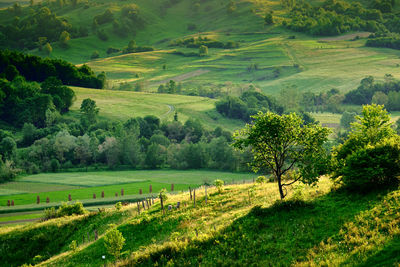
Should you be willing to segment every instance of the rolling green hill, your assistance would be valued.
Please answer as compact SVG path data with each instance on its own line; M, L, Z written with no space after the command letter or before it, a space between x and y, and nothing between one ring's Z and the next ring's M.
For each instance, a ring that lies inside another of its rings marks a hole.
M280 24L287 19L289 14L282 1L266 1L246 0L236 1L234 12L228 12L229 1L201 1L197 3L188 0L155 2L138 0L134 2L138 8L137 15L143 22L144 27L139 27L125 36L118 34L112 20L99 25L97 30L92 27L93 19L107 10L111 11L114 21L120 22L125 20L123 10L133 2L97 1L87 3L79 2L74 6L68 1L62 5L58 2L49 4L51 11L61 18L65 18L72 26L72 30L84 26L88 32L88 37L73 37L68 43L68 48L64 47L58 42L51 42L53 49L51 57L59 57L75 63L86 63L97 72L105 71L109 80L109 88L118 88L119 84L127 82L133 86L136 82L141 82L145 91L155 91L160 84L172 79L188 88L203 86L225 88L236 87L245 88L252 84L268 94L278 95L279 91L286 86L295 86L302 91L318 92L335 88L345 92L355 88L361 79L368 75L372 75L379 79L389 73L396 77L400 74L400 52L395 50L365 47L365 38L355 39L356 36L365 37L369 34L364 32L334 37L315 37L289 31ZM185 56L172 53L176 51L184 53L197 53L198 49L170 45L172 41L199 36L220 42L237 42L240 47L228 49L209 48L209 55L205 57ZM153 46L156 51L121 55L121 52L107 54L106 50L111 47L123 50L130 40L135 40L138 46ZM263 19L265 13L273 11L275 25L265 27ZM5 9L0 15L0 22L10 22L14 15ZM99 29L109 37L104 42L95 33ZM91 60L91 56L94 51L99 52L100 58ZM23 9L20 19L29 16L27 10ZM320 5L321 1L311 1L311 5ZM35 49L31 51L41 55L45 55ZM369 7L369 3L361 2L365 7ZM40 6L33 5L32 9L37 10Z
M274 184L225 186L221 194L214 188L208 188L207 205L205 202L204 189L197 189L196 194L196 208L187 193L169 196L165 204L175 206L178 201L182 204L179 210L174 208L163 215L158 202L147 211L138 214L136 205L126 207L120 212L111 209L105 212L52 220L46 222L25 226L2 228L0 235L0 239L9 241L8 251L19 251L24 247L24 255L11 253L3 254L3 262L10 265L34 262L40 266L100 266L113 264L115 259L107 254L102 236L107 229L107 224L114 223L126 240L118 266L181 265L216 265L245 264L295 266L323 265L338 266L346 265L357 266L367 266L383 264L387 266L397 265L400 260L398 253L399 239L398 211L399 207L399 191L387 192L375 192L364 195L353 195L342 191L330 190L332 184L326 179L322 179L317 188L302 187L303 191L294 190L287 202L276 202L278 195ZM67 247L73 240L77 240L78 248L75 252ZM93 241L93 230L97 230L100 236L99 240ZM56 232L63 232L55 239L48 236ZM28 239L32 240L29 244L21 241ZM90 242L86 236L87 232L90 236ZM45 229L48 235L42 235ZM104 261L102 255L106 256Z

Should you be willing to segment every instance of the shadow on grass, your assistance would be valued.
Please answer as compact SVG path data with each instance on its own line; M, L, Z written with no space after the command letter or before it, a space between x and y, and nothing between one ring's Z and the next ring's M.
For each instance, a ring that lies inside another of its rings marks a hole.
M279 201L267 208L256 206L246 215L232 222L230 226L206 240L194 241L183 249L173 249L173 247L166 247L150 255L133 260L130 265L152 265L156 264L163 265L167 264L184 265L239 266L247 265L266 266L287 266L297 262L306 261L310 249L331 237L338 234L340 230L346 222L352 221L357 214L372 207L386 195L387 191L373 192L364 195L356 194L350 194L344 191L335 191L308 202L296 200Z
M145 217L141 217L139 223L127 223L117 228L122 234L125 239L125 244L122 250L122 257L129 256L131 251L139 250L140 247L149 245L153 242L162 240L170 236L178 226L180 221L180 217L173 218L169 217L157 216L150 219L146 214ZM115 262L115 259L110 256L106 250L103 239L100 239L99 241L92 244L83 250L68 257L63 258L55 263L56 266L101 266L105 263L109 264ZM103 255L106 256L106 260L101 259Z

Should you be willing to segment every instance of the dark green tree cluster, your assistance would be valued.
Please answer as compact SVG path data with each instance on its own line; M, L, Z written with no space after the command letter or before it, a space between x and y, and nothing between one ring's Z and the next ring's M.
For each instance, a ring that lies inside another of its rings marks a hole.
M378 34L372 34L368 39L366 43L366 46L373 47L380 47L396 49L400 49L400 34L394 33L380 33ZM400 25L400 18L397 23Z
M124 6L123 6L121 11L121 15L119 19L114 19L113 24L113 28L114 32L120 36L125 37L129 35L135 35L137 31L141 29L145 26L145 22L140 15L140 10L138 5L134 4L129 4Z
M123 49L122 52L123 54L134 53L145 52L150 51L154 51L154 47L150 46L138 46L134 40L131 40L128 44L128 46Z
M25 14L20 14L21 18L17 16L11 23L0 25L0 47L7 48L33 49L37 47L41 48L42 44L37 41L41 38L45 38L47 42L54 42L59 41L60 37L63 32L67 32L73 38L85 36L85 32L82 27L80 28L73 27L66 19L56 16L56 14L51 11L49 7L35 7L35 9L22 8L22 12ZM9 13L4 16L11 16L11 14Z
M274 98L265 95L259 92L250 90L245 92L239 97L232 96L228 96L216 102L216 110L223 115L230 118L239 119L243 120L247 122L250 121L251 116L257 114L259 110L264 112L271 111L280 114L284 113L284 108L278 104Z
M400 81L393 78L393 76L387 73L383 82L376 82L372 76L369 76L361 80L360 84L357 89L353 90L349 92L345 95L344 103L360 105L375 103L378 104L383 104L388 110L392 111L396 110L400 110Z
M171 80L165 84L163 84L159 85L157 92L160 93L176 94L180 94L182 90L182 85L180 84L177 85L175 81Z
M32 123L39 127L45 126L47 117L51 116L51 112L57 111L61 113L67 112L75 99L75 95L72 89L63 85L60 81L53 77L48 78L42 85L40 85L34 82L26 82L23 77L18 76L11 82L4 79L0 79L0 119L12 125L19 127L26 123Z
M5 78L11 82L18 75L24 76L26 80L31 81L43 82L45 80L50 77L55 77L61 81L64 85L72 85L93 88L103 88L105 80L101 75L96 77L93 71L86 65L82 65L81 67L77 67L67 61L56 59L44 59L40 57L21 53L21 52L5 50L0 50L0 78Z
M293 7L290 12L290 20L284 22L284 26L295 31L304 32L314 35L335 35L351 31L355 31L362 30L374 32L386 30L385 24L393 24L391 16L383 16L382 11L374 8L375 7L366 8L358 2L349 3L344 1L327 0L321 5L317 6L313 6L308 3L304 2Z
M234 41L229 41L225 43L224 42L212 39L206 36L207 37L198 36L200 37L194 38L196 37L191 37L184 39L177 39L173 41L170 42L169 46L178 46L192 48L198 48L203 45L209 48L221 48L228 49L237 48L239 47L239 43Z

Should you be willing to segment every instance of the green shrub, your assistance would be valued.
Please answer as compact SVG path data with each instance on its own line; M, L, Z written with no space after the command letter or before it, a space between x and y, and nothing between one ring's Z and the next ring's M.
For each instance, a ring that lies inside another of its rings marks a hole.
M266 183L267 180L265 176L259 176L256 178L256 182L260 184Z
M100 57L99 52L98 51L94 51L91 56L91 59L96 59Z
M114 228L107 233L104 238L104 244L108 253L118 259L123 246L125 243L125 239L122 234L119 230Z
M82 203L80 202L76 202L71 204L66 203L62 203L57 212L57 216L59 217L75 215L81 215L86 213L86 211L84 208Z
M78 249L76 240L73 240L69 246L69 248L72 252L76 252L77 250Z
M55 208L53 207L47 209L46 210L45 208L43 216L43 220L47 220L51 219L59 217L57 216L57 212Z
M117 202L115 205L116 210L120 211L122 208L122 203L121 202Z
M222 193L222 190L224 183L225 182L219 179L218 179L214 181L214 185L216 186L219 193Z
M340 181L349 189L362 191L379 187L394 185L399 182L400 168L400 144L398 138L389 138L391 139L386 139L375 145L369 145L354 152L346 158L344 168L342 169Z

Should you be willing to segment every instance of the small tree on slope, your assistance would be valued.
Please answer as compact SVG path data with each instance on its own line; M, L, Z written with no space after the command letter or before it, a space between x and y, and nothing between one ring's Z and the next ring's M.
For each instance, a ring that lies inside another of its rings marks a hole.
M250 124L246 124L245 128L239 131L235 132L233 146L238 149L243 149L246 147L250 147L254 157L252 164L253 170L257 171L261 168L269 168L275 176L278 186L281 200L287 195L287 191L286 187L298 181L309 184L313 184L317 182L319 176L324 173L327 162L327 154L323 146L327 139L330 130L319 125L315 124L310 124L304 125L303 121L299 116L294 113L286 115L280 115L269 112L265 113L260 112L251 118L255 120ZM292 181L288 182L282 181L283 176L290 170L295 168L298 169L298 173Z

